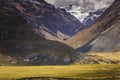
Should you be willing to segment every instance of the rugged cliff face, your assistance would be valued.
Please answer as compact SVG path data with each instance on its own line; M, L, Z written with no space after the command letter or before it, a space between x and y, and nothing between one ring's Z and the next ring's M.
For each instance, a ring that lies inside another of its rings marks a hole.
M0 6L1 10L9 10L9 13L12 13L12 15L16 15L17 14L22 15L33 28L39 35L51 40L60 40L58 39L62 40L68 38L76 33L77 31L78 30L84 26L73 16L69 13L67 12L63 9L56 9L53 5L49 4L43 0L10 0L4 1L6 0L1 0L0 2ZM62 37L61 35L62 33Z
M54 65L61 64L69 64L73 62L74 62L75 58L75 51L70 47L62 43L55 41L47 40L44 38L38 35L34 30L33 26L29 24L25 17L20 13L16 11L16 8L11 6L9 9L6 7L1 8L0 11L0 65L47 65L49 64ZM6 3L8 2L6 1L5 1ZM0 6L3 5L3 4L0 5ZM10 5L5 5L8 6ZM13 0L9 0L11 1ZM0 2L1 3L3 2Z
M120 28L119 30L120 24L119 25L120 17L120 1L118 0L116 0L105 12L104 14L99 17L97 21L87 28L80 32L76 35L74 36L70 39L66 41L67 44L71 46L75 49L79 49L77 50L84 52L92 50L95 51L109 51L113 50L117 48L120 48L119 44L120 44L119 36Z

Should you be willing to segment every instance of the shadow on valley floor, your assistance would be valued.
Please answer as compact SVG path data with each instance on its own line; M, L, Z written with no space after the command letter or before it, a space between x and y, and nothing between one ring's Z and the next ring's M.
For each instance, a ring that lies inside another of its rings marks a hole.
M93 46L93 45L90 44L91 42L95 40L94 38L93 40L92 40L86 44L81 47L80 46L77 50L76 48L77 51L85 53L90 51Z
M75 75L80 77L82 78L77 80L120 80L120 73L118 68L120 67L109 67L107 68L101 68L100 70L96 71L91 71L91 73L86 73Z
M30 78L26 78L16 79L19 80L80 80L82 79L78 79L66 78L55 78L43 77L28 77Z
M50 78L40 77L42 78L38 77L32 77L30 78L26 78L16 79L19 80L120 80L120 79L119 79L115 77L108 78L104 78L92 79L93 78L85 79L80 78L82 79L78 78L77 79L69 78Z

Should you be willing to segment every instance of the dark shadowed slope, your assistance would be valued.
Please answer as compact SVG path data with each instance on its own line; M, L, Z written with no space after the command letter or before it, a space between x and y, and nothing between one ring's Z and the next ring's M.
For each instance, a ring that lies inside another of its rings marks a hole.
M10 10L0 10L0 65L46 65L51 64L49 65L60 64L68 64L72 63L75 59L75 51L70 47L62 43L55 41L53 41L47 40L42 37L38 36L34 30L33 29L31 25L27 24L27 21L20 15L16 13L16 15L12 15L9 11Z
M51 40L60 40L62 41L65 37L65 39L68 38L76 33L77 31L78 30L84 26L73 16L69 13L67 12L63 9L56 9L53 5L49 4L43 0L42 1L40 0L1 0L0 3L0 9L3 10L10 10L8 11L14 15L16 15L18 13L24 17L31 26L32 24L33 29L35 30L38 35L39 33L39 35Z

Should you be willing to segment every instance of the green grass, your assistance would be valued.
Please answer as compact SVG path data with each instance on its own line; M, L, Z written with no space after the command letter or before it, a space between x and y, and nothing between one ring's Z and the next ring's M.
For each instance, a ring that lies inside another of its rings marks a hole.
M1 66L0 69L0 80L9 80L13 79L17 80L15 79L26 78L39 77L43 77L58 78L71 78L81 80L87 79L88 80L109 80L107 79L112 80L120 80L120 65L70 65L68 66Z

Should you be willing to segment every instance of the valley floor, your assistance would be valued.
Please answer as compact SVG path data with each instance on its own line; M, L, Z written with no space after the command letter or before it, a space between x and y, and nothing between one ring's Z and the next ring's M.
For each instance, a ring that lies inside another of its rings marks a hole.
M120 65L104 64L100 64L102 65L76 65L60 66L1 66L0 69L0 80L120 80Z

